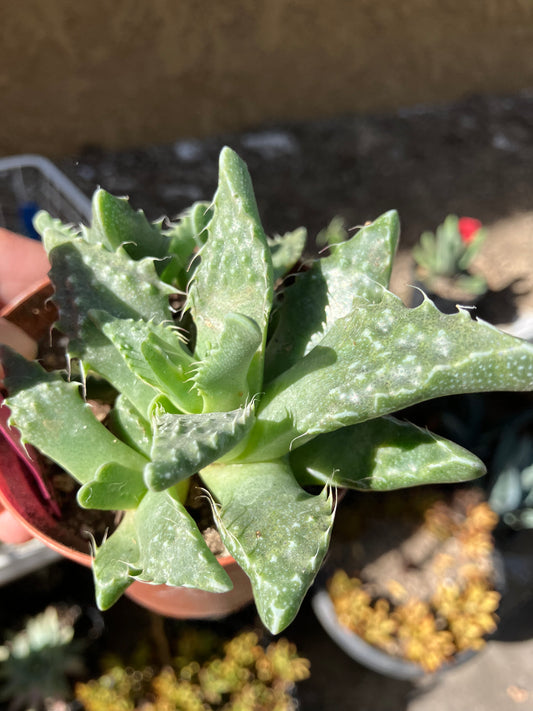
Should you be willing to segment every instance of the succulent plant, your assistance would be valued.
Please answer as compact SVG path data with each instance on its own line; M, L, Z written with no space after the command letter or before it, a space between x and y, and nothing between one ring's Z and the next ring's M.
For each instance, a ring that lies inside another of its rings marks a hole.
M481 274L474 274L469 271L469 266L485 241L486 233L479 221L472 218L465 217L459 218L454 215L448 215L442 224L438 226L435 233L427 231L422 233L419 242L413 249L412 254L417 266L417 277L429 291L438 291L443 280L448 280L460 291L473 296L482 295L487 289L487 282Z
M46 699L64 699L71 696L70 678L82 675L85 670L82 653L83 645L81 641L74 640L74 627L69 619L76 615L75 609L65 612L60 616L55 607L49 607L43 612L28 620L24 629L8 638L0 648L0 678L3 682L0 694L0 700L11 702L9 708L39 709L44 708Z
M49 372L4 348L3 356L12 422L24 438L69 472L81 485L77 498L81 507L125 511L117 530L95 545L94 571L98 606L109 608L134 580L224 592L232 583L207 546L185 505L191 476L198 473L211 500L214 517L226 547L251 579L258 611L268 628L277 633L293 619L326 554L334 515L334 486L381 491L424 483L464 481L485 473L483 464L460 446L390 416L395 410L445 394L490 390L533 389L533 347L461 312L451 316L442 315L427 298L417 309L408 309L387 288L399 232L398 214L390 211L330 249L330 253L288 279L282 279L300 257L306 235L301 229L270 240L263 232L247 168L229 147L221 150L219 184L212 203L195 204L175 225L152 224L124 200L98 190L94 196L91 228L66 226L42 213L35 220L51 261L51 278L60 315L57 326L68 338L69 362L79 363L79 379L64 372ZM98 421L84 399L85 375L92 372L110 383L116 392L108 428ZM319 493L304 486L320 484Z
M337 569L328 582L328 591L339 623L378 649L418 664L427 672L434 672L460 652L481 649L485 643L485 636L496 631L498 619L495 613L500 603L500 594L496 588L501 581L493 560L494 542L491 534L499 519L485 502L468 503L468 494L462 503L459 496L454 503L439 499L418 513L419 525L412 530L412 541L417 539L418 560L411 559L413 547L402 539L395 554L405 556L397 566L391 563L390 550L372 551L365 562L350 559L350 565L360 577L350 577L344 569ZM398 531L405 530L403 519Z
M490 463L488 481L490 506L501 516L502 522L514 529L533 528L533 436L531 432L531 424L533 420L533 411L527 410L509 421L503 428Z
M298 656L295 645L282 638L263 648L256 633L244 631L225 643L222 649L204 659L202 655L183 664L180 658L156 673L152 666L134 670L131 666L116 664L101 677L76 686L76 697L87 711L107 711L111 709L144 709L151 711L178 709L185 711L207 711L213 709L228 711L296 711L297 702L292 693L295 683L309 678L309 660Z

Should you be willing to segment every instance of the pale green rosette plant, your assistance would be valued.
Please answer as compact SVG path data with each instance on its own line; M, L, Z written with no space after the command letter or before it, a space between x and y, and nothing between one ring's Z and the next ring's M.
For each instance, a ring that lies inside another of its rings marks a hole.
M94 195L92 227L73 229L41 214L36 221L52 263L51 274L60 315L57 327L69 337L69 358L79 363L81 374L93 373L109 382L117 393L107 428L98 421L84 400L84 385L60 372L48 372L6 350L4 357L12 421L25 439L63 467L81 484L77 498L81 507L125 511L118 528L95 548L94 569L97 603L107 609L134 580L219 591L229 590L231 584L185 507L191 475L198 473L211 499L214 517L225 545L251 579L258 610L266 626L276 634L292 621L327 552L334 511L334 486L363 490L388 490L425 483L465 481L485 473L484 464L461 447L390 415L413 403L448 394L488 390L524 390L533 388L533 347L461 312L444 316L426 299L417 309L408 309L387 288L400 226L395 212L388 212L347 240L330 246L330 253L289 279L282 279L301 257L306 235L302 229L269 240L262 229L248 172L236 154L227 147L221 152L219 184L212 204L196 204L170 230L148 222L142 213L101 190ZM168 297L179 289L186 292L178 323L172 317ZM311 493L302 487L312 484L323 485Z

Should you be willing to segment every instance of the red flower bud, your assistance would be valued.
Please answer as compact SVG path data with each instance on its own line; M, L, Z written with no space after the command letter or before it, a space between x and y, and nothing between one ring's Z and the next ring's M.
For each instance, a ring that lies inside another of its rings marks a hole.
M460 235L463 242L467 244L471 242L474 238L477 233L482 227L482 223L478 220L474 218L468 217L461 217L458 221L458 230Z

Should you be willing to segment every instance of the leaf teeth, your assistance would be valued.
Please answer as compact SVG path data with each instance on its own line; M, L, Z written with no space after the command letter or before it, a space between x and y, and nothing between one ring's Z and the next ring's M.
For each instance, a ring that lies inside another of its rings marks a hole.
M209 238L201 251L201 260L196 270L189 291L187 306L191 311L197 330L196 357L201 360L219 342L224 326L225 317L230 312L239 313L255 321L259 327L263 341L272 299L272 270L270 254L258 214L250 179L246 167L233 151L225 148L220 155L219 184L214 200L214 212L208 227Z
M218 411L233 410L245 402L249 394L248 376L252 362L262 342L261 332L256 322L241 314L231 313L226 316L222 333L218 343L195 368L194 383L204 401L204 411Z
M294 617L320 565L328 545L333 518L331 492L325 488L319 496L309 496L296 483L288 466L282 462L264 462L254 465L218 465L202 470L201 475L222 506L216 515L217 523L226 547L250 577L259 613L266 626L274 633L281 631Z
M231 412L206 413L198 415L183 415L160 412L153 417L153 442L151 456L152 462L145 467L144 475L147 486L154 491L161 491L186 478L230 452L241 440L250 428L253 416L252 406Z
M191 587L213 592L225 592L232 588L231 581L207 546L196 525L183 506L167 494L159 494L147 493L135 515L136 532L139 543L141 572L136 575L136 579L157 584ZM180 540L180 545L176 547L176 540Z
M255 461L282 456L288 452L291 441L306 432L323 433L390 413L418 402L446 395L492 390L529 390L533 383L533 345L505 334L481 320L473 321L465 311L443 316L429 300L414 310L406 308L399 298L382 288L380 302L359 301L349 315L337 321L315 348L271 383L261 401L254 430L250 433L248 450L241 457L253 456Z

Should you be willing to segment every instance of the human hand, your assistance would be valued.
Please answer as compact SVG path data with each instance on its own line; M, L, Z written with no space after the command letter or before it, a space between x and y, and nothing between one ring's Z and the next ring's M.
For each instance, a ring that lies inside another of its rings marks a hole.
M0 228L0 307L4 306L35 284L43 280L51 268L45 251L41 243ZM37 344L23 331L6 320L0 318L0 343L8 345L30 359L36 356Z

